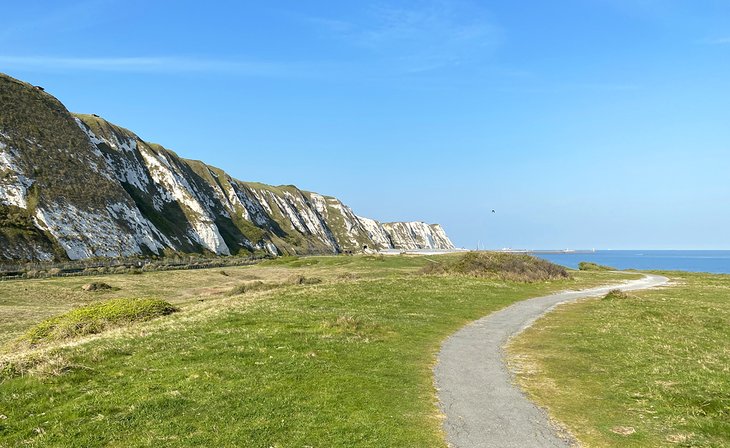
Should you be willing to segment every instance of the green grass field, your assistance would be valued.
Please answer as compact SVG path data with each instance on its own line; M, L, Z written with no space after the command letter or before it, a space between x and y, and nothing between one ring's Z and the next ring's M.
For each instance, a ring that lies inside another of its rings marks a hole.
M107 447L167 446L326 447L445 447L432 377L432 366L442 340L466 323L521 299L569 288L582 288L627 278L626 274L603 272L573 272L573 279L528 283L452 275L421 275L422 267L447 257L315 257L275 260L255 266L219 270L177 271L103 277L36 280L0 283L1 326L5 351L0 360L6 366L0 389L0 446ZM170 302L182 309L174 314L78 340L18 353L13 341L38 322L82 305L119 297L156 297ZM235 287L250 281L272 285L270 289L231 295ZM116 290L90 293L80 289L88 281L107 282ZM301 277L322 280L317 284L301 284Z
M730 275L671 273L672 285L664 288L631 293L629 297L587 301L563 306L545 317L513 341L509 349L519 382L538 403L548 408L552 417L565 424L586 447L730 447Z

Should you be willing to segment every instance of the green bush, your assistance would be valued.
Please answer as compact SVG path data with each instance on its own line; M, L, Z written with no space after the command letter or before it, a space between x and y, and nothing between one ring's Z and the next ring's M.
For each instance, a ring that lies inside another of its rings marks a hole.
M596 263L583 261L579 263L579 270L584 271L612 271L617 269L608 266L602 265Z
M469 252L452 261L434 262L424 267L421 272L425 274L435 275L446 274L455 274L479 277L495 277L506 280L524 282L534 282L569 278L570 276L565 268L542 259L525 254L518 254L495 252Z
M91 334L96 334L111 328L120 327L134 322L143 321L170 314L178 310L175 306L163 300L148 298L138 299L115 299L96 303L79 308L46 320L35 326L20 338L20 342L34 346L50 342L73 338Z

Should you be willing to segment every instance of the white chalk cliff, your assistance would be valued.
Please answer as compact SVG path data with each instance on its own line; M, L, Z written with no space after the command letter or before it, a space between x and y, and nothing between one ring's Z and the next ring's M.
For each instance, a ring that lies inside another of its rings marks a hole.
M69 259L197 252L224 255L254 253L284 254L335 253L368 247L374 249L450 249L454 247L440 225L417 222L383 223L359 216L336 198L300 190L293 186L271 186L234 179L222 170L197 161L184 159L161 146L144 141L132 132L114 125L95 115L73 115L56 99L38 88L0 74L0 259Z

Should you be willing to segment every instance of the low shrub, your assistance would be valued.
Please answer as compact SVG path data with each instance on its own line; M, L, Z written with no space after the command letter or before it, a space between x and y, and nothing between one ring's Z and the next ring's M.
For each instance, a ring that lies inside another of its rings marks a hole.
M497 252L469 252L453 260L446 260L442 262L434 262L422 268L421 273L431 275L455 274L479 277L494 277L506 280L522 282L535 282L570 278L569 274L565 268L554 263L525 254L517 254Z
M138 299L115 299L91 304L48 319L35 326L20 338L20 342L35 346L46 343L99 333L112 328L124 326L134 322L143 321L170 314L179 309L166 301L150 298L140 298Z
M580 262L578 266L580 271L612 271L616 269L608 266L602 265L592 262L588 262L582 261L584 262Z

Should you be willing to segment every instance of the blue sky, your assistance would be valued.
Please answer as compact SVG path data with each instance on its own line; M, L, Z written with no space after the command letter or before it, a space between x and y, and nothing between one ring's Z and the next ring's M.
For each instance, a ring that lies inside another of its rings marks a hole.
M44 87L74 112L96 113L182 155L221 167L239 179L290 185L339 197L359 214L381 220L421 220L441 223L459 246L534 248L730 248L730 3L724 0L614 0L500 1L443 0L355 2L317 1L226 2L107 0L63 1L5 0L0 38L0 71Z

